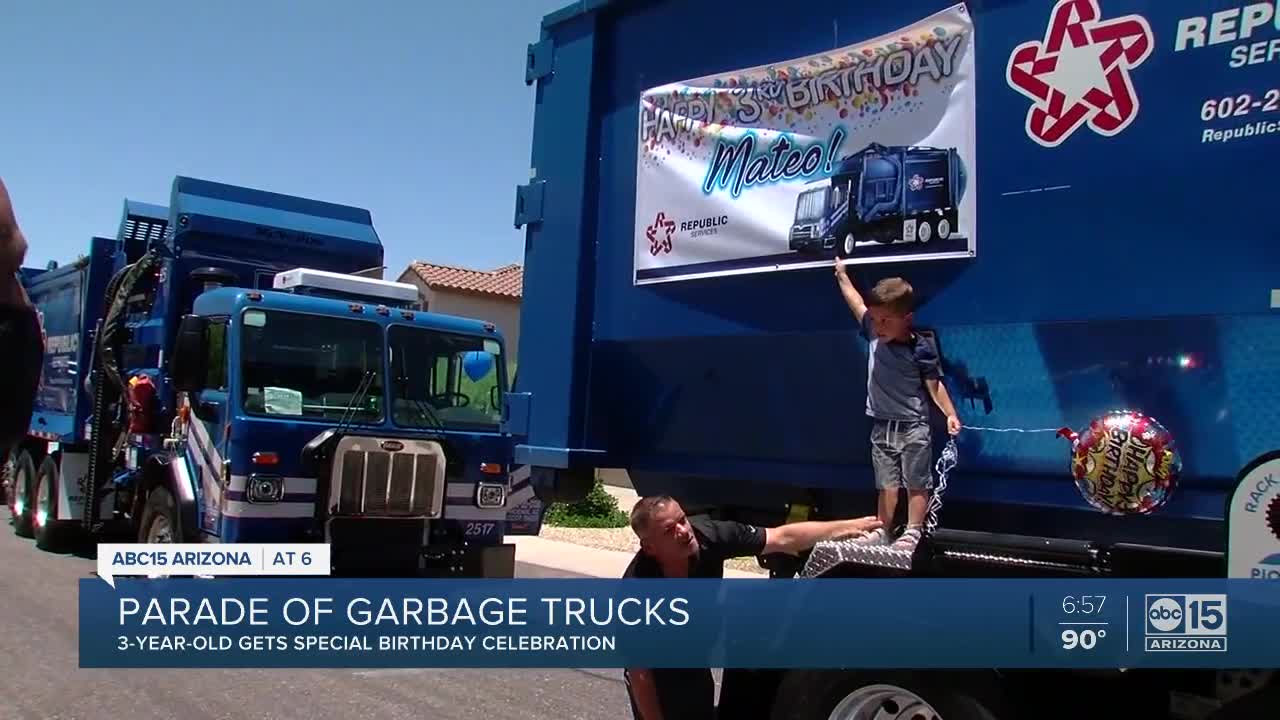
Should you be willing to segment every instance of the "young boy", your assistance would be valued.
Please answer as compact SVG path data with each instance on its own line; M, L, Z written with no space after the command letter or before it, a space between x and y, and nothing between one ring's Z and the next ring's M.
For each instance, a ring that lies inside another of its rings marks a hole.
M893 543L894 548L912 552L921 535L933 483L932 466L932 442L926 393L946 415L949 434L958 435L962 424L942 382L938 357L932 346L913 331L913 288L902 278L883 279L872 288L868 304L853 286L840 259L836 257L835 274L839 288L859 324L861 335L869 341L866 415L872 418L871 445L876 484L880 491L878 517L884 525L856 539L857 543L888 544L901 485L908 489L908 518L906 530Z

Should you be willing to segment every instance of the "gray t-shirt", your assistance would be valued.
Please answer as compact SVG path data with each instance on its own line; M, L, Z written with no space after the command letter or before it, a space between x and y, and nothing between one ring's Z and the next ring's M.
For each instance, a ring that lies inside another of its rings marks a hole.
M913 333L909 341L883 341L874 334L870 312L863 315L860 334L869 341L868 364L868 380L866 414L871 417L884 420L915 421L929 419L928 405L931 401L925 383L926 379L939 379L941 375L940 363L935 348L919 334Z

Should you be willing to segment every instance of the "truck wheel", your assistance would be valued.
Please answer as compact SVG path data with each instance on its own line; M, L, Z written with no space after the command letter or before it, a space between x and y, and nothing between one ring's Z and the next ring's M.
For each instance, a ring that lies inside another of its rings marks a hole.
M1269 716L1273 716L1274 710L1280 702L1280 684L1272 684L1253 691L1229 701L1221 707L1208 716L1207 720L1250 720Z
M789 674L779 687L773 711L773 720L998 720L997 716L972 697L956 690L960 683L940 683L920 673L885 671L855 672L832 670L828 671L801 671Z
M937 237L941 240L946 240L950 237L952 228L950 219L944 216L937 221Z
M33 460L27 450L14 450L6 469L6 474L9 480L7 491L10 512L16 534L22 537L32 537L33 529L32 524L34 513L32 498L32 489L35 473Z
M46 456L35 476L35 488L32 494L34 500L32 516L32 527L36 545L43 550L50 550L55 548L61 538L61 530L64 526L57 518L58 492L58 481L59 471L57 463L52 456Z
M176 502L167 488L162 486L154 489L148 494L139 529L138 542L147 544L168 543L180 543L181 539Z
M852 255L856 247L856 242L853 233L847 233L844 239L843 244L844 256Z
M932 236L932 226L929 219L926 216L919 219L917 230L917 241L923 244L928 243Z

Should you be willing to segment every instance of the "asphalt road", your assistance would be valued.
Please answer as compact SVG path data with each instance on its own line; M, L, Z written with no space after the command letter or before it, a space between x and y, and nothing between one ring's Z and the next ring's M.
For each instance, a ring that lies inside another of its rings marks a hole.
M94 561L74 554L54 554L38 550L31 541L16 536L6 520L0 528L0 718L19 720L128 718L166 720L270 719L328 720L421 718L435 720L548 720L629 718L630 712L619 670L454 670L408 669L360 671L328 670L107 670L78 668L78 579L93 575ZM516 569L520 577L573 577L568 573L522 564Z

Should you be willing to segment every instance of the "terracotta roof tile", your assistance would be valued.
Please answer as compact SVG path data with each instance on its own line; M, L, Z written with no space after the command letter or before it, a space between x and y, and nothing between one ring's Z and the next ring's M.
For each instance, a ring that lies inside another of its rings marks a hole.
M428 287L456 290L515 298L522 297L523 272L520 264L510 264L488 271L422 262L413 262L410 267L414 272Z

